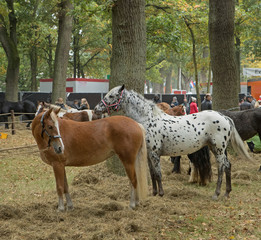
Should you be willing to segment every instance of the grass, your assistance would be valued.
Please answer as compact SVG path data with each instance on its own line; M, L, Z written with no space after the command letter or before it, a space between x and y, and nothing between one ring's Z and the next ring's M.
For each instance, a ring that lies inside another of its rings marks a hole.
M57 202L54 174L50 166L41 161L39 154L35 152L35 148L7 153L0 153L0 239L82 239L116 239L127 240L131 239L152 240L157 239L162 240L167 239L220 240L237 239L256 240L261 239L261 190L260 186L261 174L257 171L261 162L261 155L257 154L253 155L256 161L256 165L232 154L228 157L232 163L232 191L228 200L221 196L216 202L211 199L216 187L217 170L212 158L213 181L205 187L194 184L189 184L186 172L188 165L187 158L182 157L182 174L171 174L171 165L167 157L161 160L165 197L149 196L136 211L128 211L129 191L129 186L127 178L114 175L107 172L105 164L96 165L89 168L67 168L67 175L75 207L75 211L59 214L55 211ZM9 139L13 145L33 143L30 132ZM91 180L94 176L98 181L91 183L81 182L86 174ZM71 183L76 176L79 183L75 185ZM221 193L225 193L225 177ZM0 148L6 144L2 143Z

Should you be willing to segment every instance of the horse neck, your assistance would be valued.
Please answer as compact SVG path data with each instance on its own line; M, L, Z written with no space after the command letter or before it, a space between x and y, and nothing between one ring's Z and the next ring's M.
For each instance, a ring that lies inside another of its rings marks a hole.
M126 116L130 117L135 120L139 122L144 121L153 117L153 112L156 108L159 112L160 111L156 106L156 105L149 101L144 98L144 97L133 91L129 91L125 90L125 97L123 105L124 105L123 110L125 112Z

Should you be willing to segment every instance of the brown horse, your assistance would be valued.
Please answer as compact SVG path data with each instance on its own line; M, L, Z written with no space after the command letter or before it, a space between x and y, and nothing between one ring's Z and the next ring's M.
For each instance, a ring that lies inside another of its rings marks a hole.
M138 203L139 199L144 198L147 194L148 189L147 176L147 152L145 138L145 132L143 127L132 119L122 116L111 117L89 122L79 122L58 118L57 115L58 111L51 109L36 116L32 123L32 133L37 143L40 153L41 159L46 163L52 166L55 174L57 192L58 196L58 211L64 211L63 194L65 194L68 209L72 209L73 205L69 193L67 180L65 170L65 166L87 166L96 164L101 162L113 155L117 153L125 168L126 172L131 184L131 190L130 207L135 208Z
M86 121L90 121L100 119L106 117L106 114L103 114L99 115L95 114L93 110L79 110L72 108L71 108L67 110L61 109L60 106L55 105L43 102L39 102L37 108L36 115L51 108L52 108L55 110L56 110L60 109L58 115L58 117L62 117L64 119L69 119L80 122Z
M185 111L183 105L179 105L172 108L170 106L168 103L162 102L163 103L158 103L157 106L167 114L173 116L178 116L185 115Z

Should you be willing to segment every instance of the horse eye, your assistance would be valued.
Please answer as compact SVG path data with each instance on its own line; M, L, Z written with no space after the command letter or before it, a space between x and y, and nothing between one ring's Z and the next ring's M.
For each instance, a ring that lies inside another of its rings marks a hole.
M110 94L109 98L113 98L112 94L111 96Z
M54 128L52 126L48 126L48 127L50 130Z

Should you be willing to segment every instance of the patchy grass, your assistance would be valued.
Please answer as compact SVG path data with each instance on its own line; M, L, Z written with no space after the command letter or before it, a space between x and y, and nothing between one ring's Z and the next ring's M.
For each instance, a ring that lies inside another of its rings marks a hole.
M233 154L228 157L232 163L232 188L231 196L228 200L220 196L219 200L213 201L211 197L215 191L217 175L217 169L212 158L214 180L204 188L195 184L189 184L186 172L188 165L187 157L182 157L182 174L171 174L172 165L168 158L162 158L163 185L165 192L164 197L150 196L134 211L128 209L129 197L129 184L126 176L117 176L107 171L106 165L102 163L91 167L81 168L68 168L67 170L72 198L75 208L72 212L56 213L57 199L55 188L55 183L52 168L41 161L36 148L13 150L7 153L0 152L0 239L90 239L94 240L105 239L182 239L227 239L241 239L254 240L261 239L261 212L260 208L261 192L260 183L261 175L258 171L261 161L261 154L252 155L257 164L245 161ZM9 146L19 146L23 144L35 144L29 129L5 140L0 140L0 149ZM225 177L222 189L222 195L225 191Z

